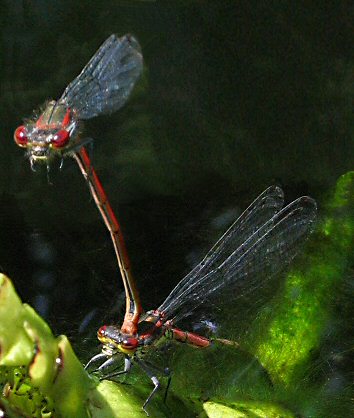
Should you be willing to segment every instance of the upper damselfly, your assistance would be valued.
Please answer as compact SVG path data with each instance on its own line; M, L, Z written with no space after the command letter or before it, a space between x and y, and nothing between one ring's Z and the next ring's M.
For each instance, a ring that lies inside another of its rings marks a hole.
M18 146L25 148L33 171L37 164L46 164L48 171L52 159L70 156L75 159L84 177L88 183L91 194L111 235L126 294L127 319L133 319L133 324L139 316L141 308L131 271L130 264L120 226L92 164L85 146L93 140L82 135L83 121L104 114L108 114L116 111L124 105L141 73L143 68L143 60L140 46L137 40L131 35L119 37L112 33L97 51L78 76L66 87L62 95L57 101L53 100L47 102L37 116L26 121L14 131L14 139ZM127 332L134 332L130 327Z

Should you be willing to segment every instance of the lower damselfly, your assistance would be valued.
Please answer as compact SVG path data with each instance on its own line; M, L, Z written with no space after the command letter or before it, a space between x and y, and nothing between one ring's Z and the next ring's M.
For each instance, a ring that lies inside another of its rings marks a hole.
M143 359L144 352L155 345L161 337L166 337L204 349L212 344L213 340L193 332L185 331L176 327L178 322L188 317L188 321L192 321L194 310L202 305L206 308L209 302L223 291L227 292L230 303L252 289L258 288L288 265L295 256L311 231L316 218L316 203L311 197L303 196L283 207L283 192L278 186L271 186L262 193L238 218L210 250L198 265L180 281L159 307L129 321L125 318L121 327L114 325L102 326L97 333L99 341L103 344L102 351L91 359L86 366L86 369L97 362L104 362L95 370L101 373L101 378L110 379L115 376L127 373L134 362L138 365L149 375L154 387L142 407L148 415L146 407L160 386L157 374ZM124 369L117 372L105 374L106 370L120 360L123 355L125 363ZM136 329L136 332L126 332L127 329ZM227 340L217 339L222 342L231 343Z

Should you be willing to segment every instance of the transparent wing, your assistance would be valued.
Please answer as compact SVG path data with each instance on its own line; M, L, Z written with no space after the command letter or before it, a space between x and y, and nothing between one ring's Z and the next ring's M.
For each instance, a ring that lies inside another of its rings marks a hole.
M174 300L175 296L182 293L185 289L189 288L194 281L217 267L224 261L247 239L251 236L270 219L282 208L284 200L284 195L282 189L276 186L270 186L254 200L251 204L237 219L209 251L198 265L180 281L167 298L164 304L167 306L169 302Z
M308 197L301 197L291 203L270 219L234 251L222 263L203 275L198 275L188 286L184 285L180 290L178 284L174 292L174 298L168 297L157 310L165 314L166 320L173 318L176 322L188 315L194 309L214 295L223 287L227 287L229 294L234 299L256 288L282 269L295 257L300 245L306 238L311 231L316 217L316 204L314 200Z
M143 60L139 44L135 38L130 35L126 35L120 38L113 34L105 41L81 72L67 87L58 102L64 102L71 108L75 109L79 119L89 119L100 114L111 113L123 106L126 101L142 71L143 65Z

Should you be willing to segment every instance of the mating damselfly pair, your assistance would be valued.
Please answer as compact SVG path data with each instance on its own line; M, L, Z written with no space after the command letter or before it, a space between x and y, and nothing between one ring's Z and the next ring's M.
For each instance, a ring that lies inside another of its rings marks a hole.
M316 217L316 205L314 200L306 196L300 197L283 208L284 198L282 190L276 186L269 187L243 212L211 249L197 266L180 281L159 307L144 314L135 282L131 273L130 264L119 224L91 162L85 147L91 140L82 136L82 121L100 115L116 111L125 103L142 71L143 65L141 50L135 38L130 35L119 37L111 35L102 45L77 77L67 87L58 101L48 101L38 116L26 122L15 130L14 139L20 147L25 148L33 170L39 164L44 164L49 168L52 158L70 156L76 160L82 173L87 181L95 202L111 235L126 295L126 311L122 325L101 326L97 335L102 345L102 352L93 357L86 367L101 361L101 365L96 369L103 378L110 378L129 371L133 363L139 365L151 379L154 388L143 405L144 411L161 384L155 372L144 360L142 350L153 346L163 336L168 336L178 341L185 342L197 347L207 347L212 344L212 340L192 332L184 331L176 327L177 322L189 317L194 310L225 290L234 294L262 285L263 281L280 272L293 259L311 231ZM124 369L104 375L123 355L125 362Z

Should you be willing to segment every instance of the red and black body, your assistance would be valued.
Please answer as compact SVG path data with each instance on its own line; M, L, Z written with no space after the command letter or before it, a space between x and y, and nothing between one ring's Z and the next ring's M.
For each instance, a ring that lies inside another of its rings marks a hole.
M125 320L122 327L113 325L100 327L97 337L103 345L102 352L92 358L86 367L103 358L107 359L97 370L101 372L114 363L119 355L124 354L126 363L123 371L103 376L109 378L128 371L132 362L137 362L149 375L155 387L143 406L144 410L151 398L159 387L159 382L155 374L149 372L139 355L141 348L152 347L161 337L166 336L180 342L203 348L210 346L212 340L192 332L184 331L176 327L177 322L190 316L193 311L202 304L207 307L207 302L216 295L225 290L233 294L243 294L264 284L264 281L278 273L294 258L300 246L306 239L311 230L316 217L316 204L314 200L306 196L301 197L283 208L283 192L279 187L271 186L266 190L245 210L194 269L181 280L158 308L138 318L137 333L125 333ZM230 343L229 340L217 339L222 342Z
M67 86L59 100L48 101L38 115L26 121L14 131L14 141L22 148L26 149L31 166L34 171L37 164L45 164L49 170L52 159L68 156L72 157L76 160L81 172L88 183L90 191L111 236L126 294L126 313L123 331L132 334L137 333L137 325L141 311L141 306L138 293L131 272L130 263L119 223L110 204L97 174L94 169L85 146L91 139L82 136L83 121L100 115L114 112L124 105L142 71L143 61L140 47L136 39L130 35L126 35L120 38L113 34L100 47L78 76Z
M185 332L175 326L179 321L191 315L195 309L201 306L207 307L210 299L225 290L235 295L241 295L259 286L291 262L311 230L316 216L316 205L313 199L303 196L283 208L283 193L280 188L273 186L264 191L236 220L196 267L181 280L158 308L141 317L142 309L138 292L132 276L129 260L120 227L84 146L90 140L81 137L82 120L116 111L125 103L142 71L142 57L139 45L133 36L127 35L121 38L111 35L98 50L81 72L67 87L58 101L50 101L35 119L27 121L15 130L14 139L19 146L26 149L33 169L37 163L45 163L49 169L51 159L70 155L76 160L83 175L87 181L92 195L111 236L126 294L126 310L123 323L120 327L113 325L101 327L96 334L103 346L102 352L91 359L86 367L98 360L106 359L97 370L101 373L121 355L125 356L125 367L123 371L102 378L127 372L134 361L146 371L155 387L143 406L144 410L159 386L159 381L139 357L140 349L150 347L163 336L198 347L207 347L212 343L209 339L191 332Z

